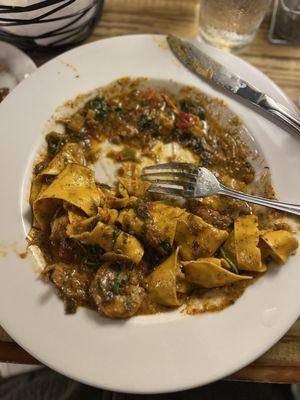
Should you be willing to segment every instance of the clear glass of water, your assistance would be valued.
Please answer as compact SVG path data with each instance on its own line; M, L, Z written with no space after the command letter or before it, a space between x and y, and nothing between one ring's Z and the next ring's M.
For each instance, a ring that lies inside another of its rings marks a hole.
M199 32L201 37L210 44L231 51L239 51L253 39L257 30L263 19L270 5L271 0L200 0Z

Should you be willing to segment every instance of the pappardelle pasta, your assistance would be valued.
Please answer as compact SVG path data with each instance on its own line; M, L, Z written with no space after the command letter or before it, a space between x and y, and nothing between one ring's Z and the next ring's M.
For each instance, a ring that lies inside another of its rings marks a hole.
M246 287L270 267L270 260L281 266L298 247L297 239L280 213L221 196L213 196L202 199L181 199L149 193L149 184L141 179L142 166L164 161L182 161L204 166L212 170L225 185L245 192L274 197L268 174L258 177L251 162L251 151L240 136L241 122L232 115L223 121L218 110L227 108L220 100L208 98L196 89L184 87L175 94L165 89L146 86L145 81L123 78L104 89L99 90L78 105L75 100L71 114L56 120L64 130L51 132L46 135L47 149L40 156L34 167L30 197L33 214L32 228L28 236L29 246L39 246L46 264L41 276L44 280L52 283L63 300L68 313L75 312L78 306L88 307L109 318L127 318L137 314L150 314L179 307L189 314L219 310L233 303L242 294ZM114 168L116 177L105 182L98 176L97 167L102 163L102 171Z

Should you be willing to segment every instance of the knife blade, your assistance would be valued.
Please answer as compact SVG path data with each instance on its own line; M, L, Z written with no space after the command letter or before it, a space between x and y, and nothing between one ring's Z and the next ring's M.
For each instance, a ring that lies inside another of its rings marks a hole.
M191 43L172 35L168 35L167 39L169 46L172 51L182 64L199 77L220 87L230 92L233 96L238 96L248 102L271 115L276 119L278 119L283 123L294 131L300 138L300 114L294 113L289 110L261 91L237 75L231 72L225 67L202 51Z

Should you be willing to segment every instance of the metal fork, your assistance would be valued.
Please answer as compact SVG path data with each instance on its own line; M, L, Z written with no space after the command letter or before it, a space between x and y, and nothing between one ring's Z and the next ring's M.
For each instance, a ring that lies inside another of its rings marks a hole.
M153 184L148 190L152 192L169 195L185 197L201 198L213 195L225 195L240 200L276 209L297 215L300 215L300 205L286 203L256 196L249 195L239 191L229 188L218 181L214 174L204 167L197 167L188 163L168 163L160 164L144 167L142 173L142 179Z

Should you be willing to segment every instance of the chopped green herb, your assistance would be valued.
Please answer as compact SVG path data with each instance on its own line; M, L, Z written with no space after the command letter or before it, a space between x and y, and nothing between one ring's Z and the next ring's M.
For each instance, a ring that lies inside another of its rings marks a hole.
M156 137L158 133L159 129L159 122L155 119L150 117L150 116L143 114L140 118L138 122L138 127L140 132L141 131L149 130L154 137Z
M224 251L223 247L220 247L220 253L222 257L226 260L231 268L232 271L237 274L241 274L240 273L237 267L226 255Z
M168 241L166 240L165 240L161 242L159 246L169 255L172 253L172 247Z
M65 137L61 134L54 132L50 132L50 133L46 135L46 140L48 147L48 152L53 156L55 156L65 143Z
M128 284L130 280L131 276L131 271L127 271L125 277L123 273L121 278L121 276L120 271L121 273L121 264L118 262L116 262L113 267L114 269L114 266L119 265L120 269L120 270L115 271L117 272L117 275L113 282L111 287L111 291L116 295L120 293L121 287Z
M146 129L151 127L152 122L151 118L150 118L146 115L142 115L139 120L138 123L139 130L142 131L146 130Z
M200 106L198 106L198 110L197 115L201 120L205 120L205 113L204 109Z
M106 101L101 97L95 97L95 98L87 102L85 106L86 109L94 111L96 115L96 118L99 120L106 118L108 115L109 110Z
M116 295L118 295L120 292L120 288L122 281L119 277L116 277L111 287L111 291Z

